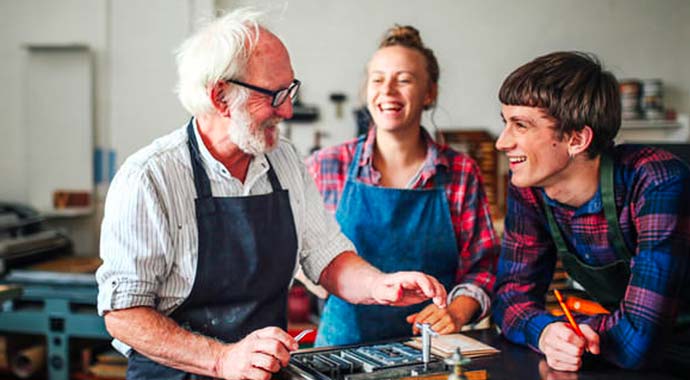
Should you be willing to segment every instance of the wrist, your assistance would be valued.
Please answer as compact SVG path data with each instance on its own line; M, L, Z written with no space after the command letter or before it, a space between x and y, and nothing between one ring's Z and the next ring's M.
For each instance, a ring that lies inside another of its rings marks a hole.
M225 359L228 353L232 349L234 345L230 344L225 344L219 343L214 351L214 363L211 372L214 378L218 378L225 379L224 373L224 369Z
M377 294L379 286L383 281L386 274L381 272L374 268L369 274L368 278L364 282L369 290L369 299L364 303L371 304L380 304L381 302L380 298Z

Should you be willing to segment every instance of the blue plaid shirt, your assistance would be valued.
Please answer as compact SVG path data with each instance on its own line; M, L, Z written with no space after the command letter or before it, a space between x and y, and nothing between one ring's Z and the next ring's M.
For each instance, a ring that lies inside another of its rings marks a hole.
M576 315L577 323L586 323L600 335L602 355L608 360L622 367L631 368L644 366L659 346L668 341L680 309L687 310L690 302L690 170L682 161L665 151L649 148L619 146L614 149L614 176L615 198L620 226L625 242L633 256L630 265L631 276L619 308L612 313L593 316ZM550 234L541 199L542 190L538 188L518 188L511 185L509 189L507 217L496 282L493 317L509 340L537 350L539 336L546 325L562 318L552 316L544 310L545 294L552 278L557 257L555 245ZM573 208L548 199L565 240L582 261L593 266L604 266L618 259L607 237L608 226L604 215L600 189L591 200L578 208Z

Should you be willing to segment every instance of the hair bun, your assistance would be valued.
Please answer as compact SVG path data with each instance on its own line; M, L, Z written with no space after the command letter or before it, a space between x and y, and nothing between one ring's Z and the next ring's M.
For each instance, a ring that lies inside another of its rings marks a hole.
M419 48L421 49L425 48L418 30L412 26L407 25L403 26L397 24L389 29L388 29L381 42L378 48L395 45L400 45Z

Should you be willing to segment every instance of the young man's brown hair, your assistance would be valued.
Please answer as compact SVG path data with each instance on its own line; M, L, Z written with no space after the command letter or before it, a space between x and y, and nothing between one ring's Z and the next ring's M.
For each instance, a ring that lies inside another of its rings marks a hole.
M585 126L589 126L593 132L593 140L587 151L590 158L595 157L614 144L613 140L619 130L621 119L621 106L618 82L612 73L604 70L595 55L579 52L555 52L537 58L513 71L504 81L499 92L499 100L506 105L523 106L544 108L548 114L557 120L556 127L560 139L574 131L579 131Z

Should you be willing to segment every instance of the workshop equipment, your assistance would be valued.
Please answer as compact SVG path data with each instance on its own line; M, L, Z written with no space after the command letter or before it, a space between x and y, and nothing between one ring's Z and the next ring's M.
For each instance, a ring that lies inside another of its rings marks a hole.
M458 347L451 357L445 359L444 362L453 368L452 373L448 376L448 380L467 380L467 378L464 374L463 366L468 364L472 361L468 358L463 357L461 351Z
M422 335L422 349L423 369L425 373L428 369L428 365L430 361L431 350L432 342L432 337L439 335L432 329L430 323L415 323L415 326L421 331Z
M16 334L25 334L42 335L46 337L46 361L48 369L48 378L52 380L68 380L70 376L69 359L71 338L79 338L112 339L106 330L103 318L96 314L97 287L94 272L100 262L98 258L86 258L66 257L57 261L38 264L42 268L63 266L55 263L74 263L69 267L76 267L88 271L88 273L74 273L32 269L13 269L1 281L21 286L23 292L21 296L3 303L3 309L0 313L0 331ZM83 261L89 261L85 266Z

